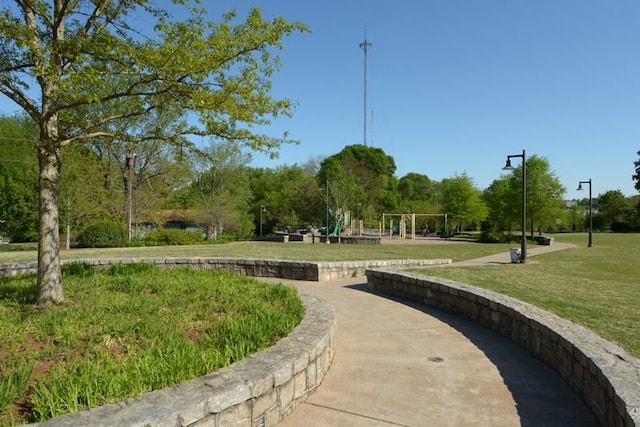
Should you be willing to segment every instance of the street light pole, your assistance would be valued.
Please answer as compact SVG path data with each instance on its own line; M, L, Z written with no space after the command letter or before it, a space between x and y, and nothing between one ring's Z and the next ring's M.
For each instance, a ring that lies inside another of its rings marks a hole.
M330 244L329 233L329 183L327 178L326 183L326 244Z
M588 247L592 247L592 238L593 228L592 221L593 217L592 210L592 180L590 179L587 181L579 181L579 185L577 189L579 191L583 190L582 189L582 184L588 184L589 186L589 228Z
M526 154L523 148L522 154L514 155L508 155L506 163L502 170L512 170L514 169L511 163L511 158L522 158L522 229L521 244L520 263L527 263L526 227Z

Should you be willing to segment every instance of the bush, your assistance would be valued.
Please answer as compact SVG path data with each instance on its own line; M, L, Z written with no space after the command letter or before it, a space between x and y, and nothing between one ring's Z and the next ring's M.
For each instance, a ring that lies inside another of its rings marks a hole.
M513 234L495 230L484 230L480 235L477 242L484 243L512 243L521 241L521 237L513 235Z
M147 233L144 239L146 245L186 245L203 244L203 239L201 233L197 231L191 231L167 228L159 228Z
M213 245L217 244L221 244L238 241L245 240L239 236L235 234L229 233L226 233L222 234L218 234L216 240L211 239L207 239L200 243L206 244L210 244Z
M505 235L503 232L494 230L483 230L479 237L478 241L482 243L503 243L505 240Z
M628 232L632 231L632 229L631 225L627 222L613 222L610 227L612 232Z
M90 223L79 235L77 241L77 246L84 248L95 248L118 247L127 246L127 240L126 231L123 224L113 219L107 218Z

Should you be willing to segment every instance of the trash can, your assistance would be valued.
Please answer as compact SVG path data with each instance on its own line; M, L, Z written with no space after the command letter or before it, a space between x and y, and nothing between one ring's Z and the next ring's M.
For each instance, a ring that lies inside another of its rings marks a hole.
M519 248L512 248L511 247L510 252L511 263L519 263L520 261L521 249Z

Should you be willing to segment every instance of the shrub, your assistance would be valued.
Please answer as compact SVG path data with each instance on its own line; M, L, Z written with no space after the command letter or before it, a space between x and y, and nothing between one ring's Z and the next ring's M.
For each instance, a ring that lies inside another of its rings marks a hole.
M61 266L63 277L74 276L82 277L86 277L94 275L96 271L96 269L89 265L82 262L73 262Z
M487 229L482 231L478 240L479 242L484 243L501 243L505 242L509 237L502 232L494 230L489 230Z
M111 218L104 218L91 223L78 235L77 246L85 248L95 248L118 247L126 246L127 242L125 225Z
M613 222L611 225L611 231L614 232L630 232L632 229L631 225L627 222Z
M197 231L191 231L167 228L160 228L151 231L144 237L145 244L150 245L190 245L203 243L203 239L201 233Z

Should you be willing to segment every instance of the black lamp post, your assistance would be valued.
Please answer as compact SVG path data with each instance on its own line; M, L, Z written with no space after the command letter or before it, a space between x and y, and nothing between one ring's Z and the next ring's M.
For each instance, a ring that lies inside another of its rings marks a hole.
M527 263L526 242L526 154L523 148L522 154L514 155L508 155L506 163L502 170L512 170L514 169L511 163L511 158L522 158L522 225L521 248L520 259L520 263Z
M262 204L260 208L260 237L264 236L263 235L263 213L267 212L266 211L265 205Z
M577 189L579 191L583 190L582 189L582 184L588 184L589 186L589 230L588 247L592 247L592 234L593 230L592 219L593 218L592 211L592 180L590 179L587 181L579 181L579 185Z
M326 244L330 244L329 233L329 183L327 178L326 185Z

